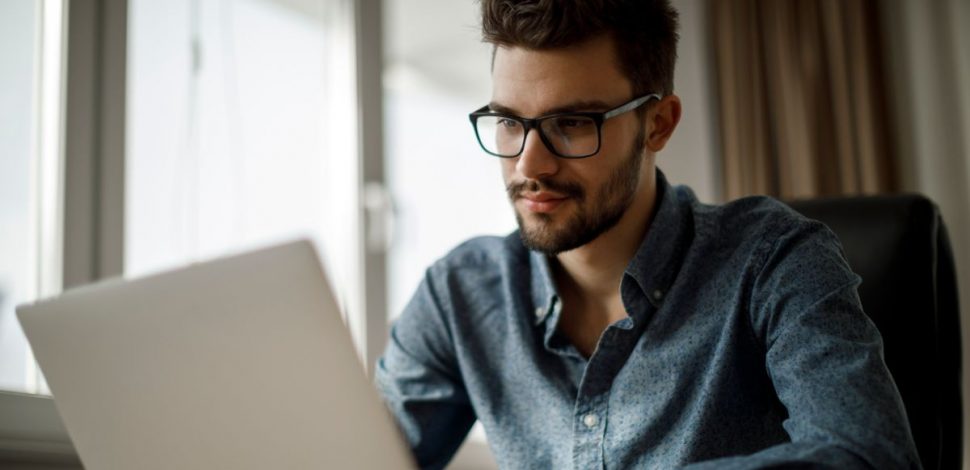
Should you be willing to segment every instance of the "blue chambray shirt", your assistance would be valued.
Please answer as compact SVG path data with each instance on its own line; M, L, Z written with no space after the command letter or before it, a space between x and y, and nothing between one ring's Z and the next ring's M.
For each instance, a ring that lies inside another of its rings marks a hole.
M429 268L414 297L392 327L389 344L376 369L376 383L422 468L443 468L477 419L483 424L493 454L502 468L710 468L714 469L769 468L920 468L902 402L883 360L881 336L861 309L856 289L861 279L849 269L836 236L821 223L802 217L775 200L762 197L747 198L719 206L700 204L688 187L670 187L658 169L658 201L655 216L619 287L628 316L607 327L591 357L585 359L557 329L561 305L546 256L526 249L516 232L506 237L480 237L464 243Z

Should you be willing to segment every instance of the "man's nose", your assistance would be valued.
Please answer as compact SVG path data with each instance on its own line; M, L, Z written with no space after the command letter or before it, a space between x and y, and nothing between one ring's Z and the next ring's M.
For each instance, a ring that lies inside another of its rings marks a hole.
M559 165L558 157L550 151L541 138L538 129L533 129L527 134L522 152L517 158L516 167L517 172L526 179L535 180L544 178L553 175L558 171Z

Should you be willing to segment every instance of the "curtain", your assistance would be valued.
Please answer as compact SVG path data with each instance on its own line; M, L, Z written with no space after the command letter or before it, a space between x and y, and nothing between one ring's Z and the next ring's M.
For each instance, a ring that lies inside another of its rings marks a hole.
M888 114L887 85L883 80L879 24L875 0L710 0L709 7L716 70L716 90L718 94L724 195L727 200L751 194L766 194L785 199L888 192L896 190L895 155Z

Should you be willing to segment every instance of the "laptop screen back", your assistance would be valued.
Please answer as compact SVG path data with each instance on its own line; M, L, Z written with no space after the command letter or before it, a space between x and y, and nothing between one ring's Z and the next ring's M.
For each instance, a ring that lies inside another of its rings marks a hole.
M301 241L130 281L114 280L70 291L54 299L18 308L18 317L55 398L55 402L85 466L92 469L122 469L411 468L410 456L377 394L363 372L312 243Z

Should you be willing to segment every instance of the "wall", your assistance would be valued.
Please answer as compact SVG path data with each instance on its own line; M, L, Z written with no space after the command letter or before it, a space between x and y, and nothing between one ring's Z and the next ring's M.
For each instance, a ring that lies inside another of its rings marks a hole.
M931 2L912 2L905 0L887 0L884 4L884 27L887 44L887 59L895 103L896 135L899 140L900 170L904 190L922 193L934 200L939 206L948 229L956 263L959 294L962 302L961 315L964 348L963 357L964 370L968 364L967 343L970 331L970 212L970 6L965 0L943 0ZM967 431L967 412L964 412L964 468L970 468L970 435ZM970 389L970 374L963 373L964 411Z
M717 114L714 93L714 73L712 52L709 44L705 0L673 0L672 4L680 13L681 28L675 82L675 92L681 99L683 106L683 115L680 125L665 149L657 157L657 164L665 173L672 184L685 184L691 187L702 202L717 202L722 200L719 163L717 158L718 144Z

